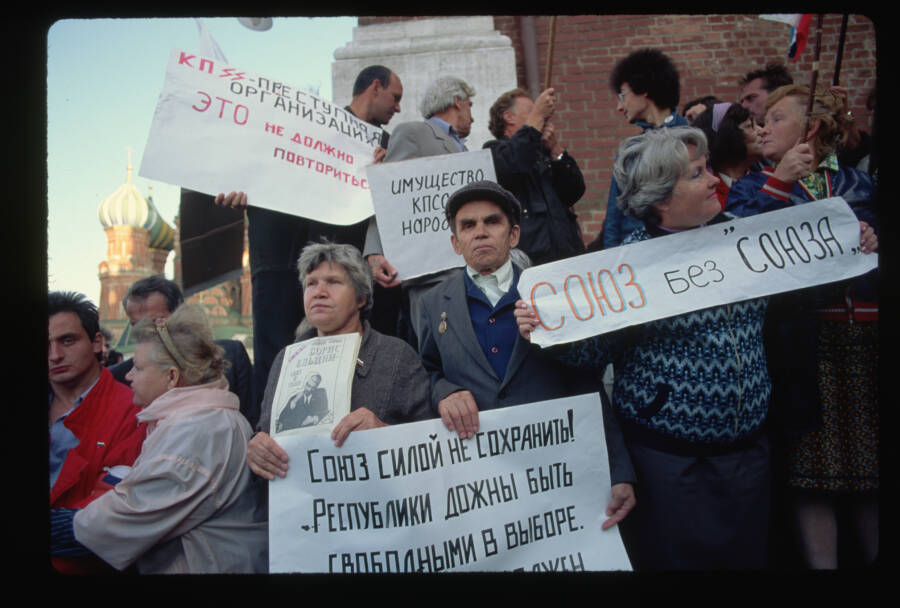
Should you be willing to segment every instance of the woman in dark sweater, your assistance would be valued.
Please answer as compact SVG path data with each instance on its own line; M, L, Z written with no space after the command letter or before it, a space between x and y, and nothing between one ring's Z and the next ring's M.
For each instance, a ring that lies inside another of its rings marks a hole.
M561 358L573 366L601 370L611 361L614 366L613 399L636 475L636 507L620 527L635 570L758 568L766 567L770 493L770 450L764 430L771 390L762 338L766 299L753 299L666 318L584 340L562 348ZM628 236L623 245L732 219L723 213L715 191L720 180L708 172L706 139L699 129L686 127L648 131L625 141L620 147L613 174L620 187L619 206L626 215L642 221L644 226ZM537 321L532 311L520 301L517 316L522 334L528 338Z

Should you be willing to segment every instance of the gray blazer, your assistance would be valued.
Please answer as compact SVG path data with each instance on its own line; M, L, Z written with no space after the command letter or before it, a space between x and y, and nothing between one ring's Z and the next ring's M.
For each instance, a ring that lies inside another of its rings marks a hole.
M518 336L504 378L498 378L483 352L476 336L469 313L463 269L454 269L447 279L422 295L422 319L419 335L419 353L431 380L431 406L436 413L438 403L453 392L467 389L471 392L480 411L558 398L598 390L600 383L583 383L576 372L568 368L541 349ZM609 405L601 390L612 483L634 482L634 474L621 432ZM446 313L446 329L442 334L439 330L442 313Z
M380 334L365 321L364 330L351 390L351 411L365 406L387 425L420 420L433 417L429 408L428 387L428 378L415 351L400 339ZM274 396L286 349L282 349L274 360L265 389L257 430L269 433ZM315 330L310 330L297 337L296 342L315 337Z
M400 124L393 133L390 138L384 162L391 162L451 153L456 153L460 151L457 143L434 123L428 120L419 122L409 122ZM383 248L377 229L376 219L373 215L370 221L366 236L363 252L364 256L375 254L383 254Z
M436 124L428 120L420 122L401 123L392 134L387 151L385 162L390 162L443 154L460 152L458 144Z

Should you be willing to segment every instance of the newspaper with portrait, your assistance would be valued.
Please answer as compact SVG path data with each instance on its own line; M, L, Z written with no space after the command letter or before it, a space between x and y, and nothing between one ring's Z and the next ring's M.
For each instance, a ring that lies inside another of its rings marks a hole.
M361 342L361 335L355 332L350 334L316 337L289 345L286 349L273 401L270 431L270 436L317 433L330 433L331 428L350 411L351 386Z

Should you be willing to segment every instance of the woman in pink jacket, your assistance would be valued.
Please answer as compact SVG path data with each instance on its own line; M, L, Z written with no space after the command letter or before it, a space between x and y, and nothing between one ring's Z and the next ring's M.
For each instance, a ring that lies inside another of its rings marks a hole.
M113 489L76 513L73 519L74 541L120 570L135 564L139 573L176 573L267 572L267 525L246 460L246 447L252 433L248 421L241 415L237 396L230 392L222 374L225 363L221 349L215 345L206 314L196 305L183 304L167 319L144 319L133 328L138 344L129 378L134 389L134 403L142 407L137 419L147 423L147 436L134 466Z

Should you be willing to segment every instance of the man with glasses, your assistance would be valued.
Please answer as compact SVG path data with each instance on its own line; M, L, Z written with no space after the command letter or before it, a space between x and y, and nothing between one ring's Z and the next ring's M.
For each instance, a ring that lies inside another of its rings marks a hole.
M680 91L679 74L672 60L659 50L648 48L633 52L616 64L610 76L610 86L617 95L616 111L622 113L629 123L640 126L643 131L663 127L687 126L689 122L677 112ZM619 190L616 180L611 179L606 215L600 237L588 247L592 251L617 246L630 232L641 226L637 220L625 217L618 207L617 200Z

